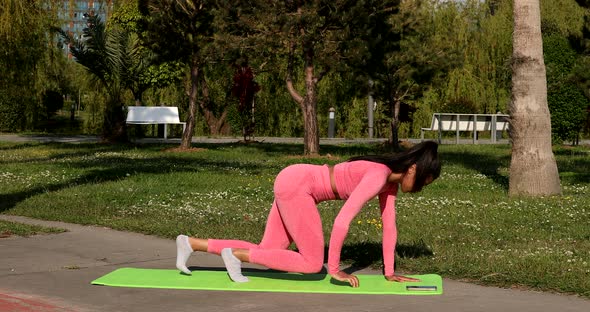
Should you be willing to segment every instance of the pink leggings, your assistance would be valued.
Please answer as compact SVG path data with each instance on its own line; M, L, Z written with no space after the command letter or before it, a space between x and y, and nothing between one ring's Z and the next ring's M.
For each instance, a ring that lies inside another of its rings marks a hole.
M250 250L250 262L262 265L275 270L304 273L316 273L322 270L324 257L324 239L321 220L317 207L318 202L335 198L330 186L328 166L300 164L287 167L280 172L275 181L274 188L275 199L270 212L262 241L258 244L237 240L224 240L208 239L208 252L219 254L223 248L241 248ZM299 252L288 250L291 242L295 242Z

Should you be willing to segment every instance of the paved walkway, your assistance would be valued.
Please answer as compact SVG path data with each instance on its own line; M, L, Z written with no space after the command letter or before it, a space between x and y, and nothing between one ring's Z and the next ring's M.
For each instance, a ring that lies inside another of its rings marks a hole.
M590 301L574 296L481 286L445 279L443 296L406 296L275 293L148 289L93 286L89 282L120 267L155 268L174 268L175 254L174 241L140 234L116 231L106 228L37 220L16 216L0 215L0 219L24 223L64 228L69 231L61 234L41 235L26 238L12 237L0 239L0 311L119 311L123 312L180 311L224 311L289 312L318 311L327 312L358 311L427 311L450 312L462 311L541 312L545 311L590 312ZM189 261L189 265L224 268L220 257L197 252ZM380 273L364 269L363 273ZM3 301L13 305L2 305Z

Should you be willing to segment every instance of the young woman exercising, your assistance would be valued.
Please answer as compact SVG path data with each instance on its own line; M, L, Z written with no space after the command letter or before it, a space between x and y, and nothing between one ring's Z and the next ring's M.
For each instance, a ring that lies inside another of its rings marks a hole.
M395 207L395 201L399 185L403 192L419 192L424 186L433 182L440 174L440 163L437 152L438 146L436 142L426 141L398 154L387 156L359 156L334 166L302 164L288 166L279 173L274 184L274 192L275 198L268 218L262 241L258 244L237 240L202 239L179 235L176 240L177 250L177 258L176 267L186 274L192 274L185 264L193 251L202 251L221 255L231 279L236 282L247 282L248 278L241 274L241 263L246 262L258 264L275 270L304 273L317 273L323 268L324 237L317 203L328 200L343 199L344 203L334 222L329 244L328 259L328 272L334 279L349 283L353 287L359 287L358 277L339 270L341 250L351 222L365 204L371 199L378 196L380 205L383 235L382 242L385 278L389 281L404 282L418 280L394 274L394 254L397 238ZM298 252L287 249L292 242L296 244Z

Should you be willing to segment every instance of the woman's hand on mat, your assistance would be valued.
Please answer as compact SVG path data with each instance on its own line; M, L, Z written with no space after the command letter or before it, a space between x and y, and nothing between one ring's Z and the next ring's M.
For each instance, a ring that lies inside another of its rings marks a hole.
M331 274L332 278L336 279L336 280L344 282L348 282L352 287L358 287L359 285L359 281L357 276L350 274L348 274L342 271L340 271L334 274Z
M389 276L385 276L386 280L394 282L420 282L420 280L415 278L407 277L399 275L391 275Z

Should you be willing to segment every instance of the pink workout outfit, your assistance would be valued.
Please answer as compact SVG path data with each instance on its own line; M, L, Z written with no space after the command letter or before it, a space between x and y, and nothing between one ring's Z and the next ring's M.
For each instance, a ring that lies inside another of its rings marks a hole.
M245 241L208 239L208 252L219 254L223 248L241 248L250 250L250 262L281 271L305 273L317 273L322 269L324 256L324 237L319 213L317 209L317 203L337 198L332 189L330 181L330 171L327 165L296 164L283 169L278 175L274 184L275 199L270 212L262 240L259 245ZM378 195L380 204L383 234L382 241L385 276L394 275L394 253L397 237L395 214L395 201L398 187L397 183L388 183L387 179L392 172L386 165L368 161L351 161L334 165L334 179L339 197L346 200L334 222L329 244L328 273L333 275L339 271L340 253L351 222L365 204L371 199ZM295 242L298 252L287 249L291 242Z

